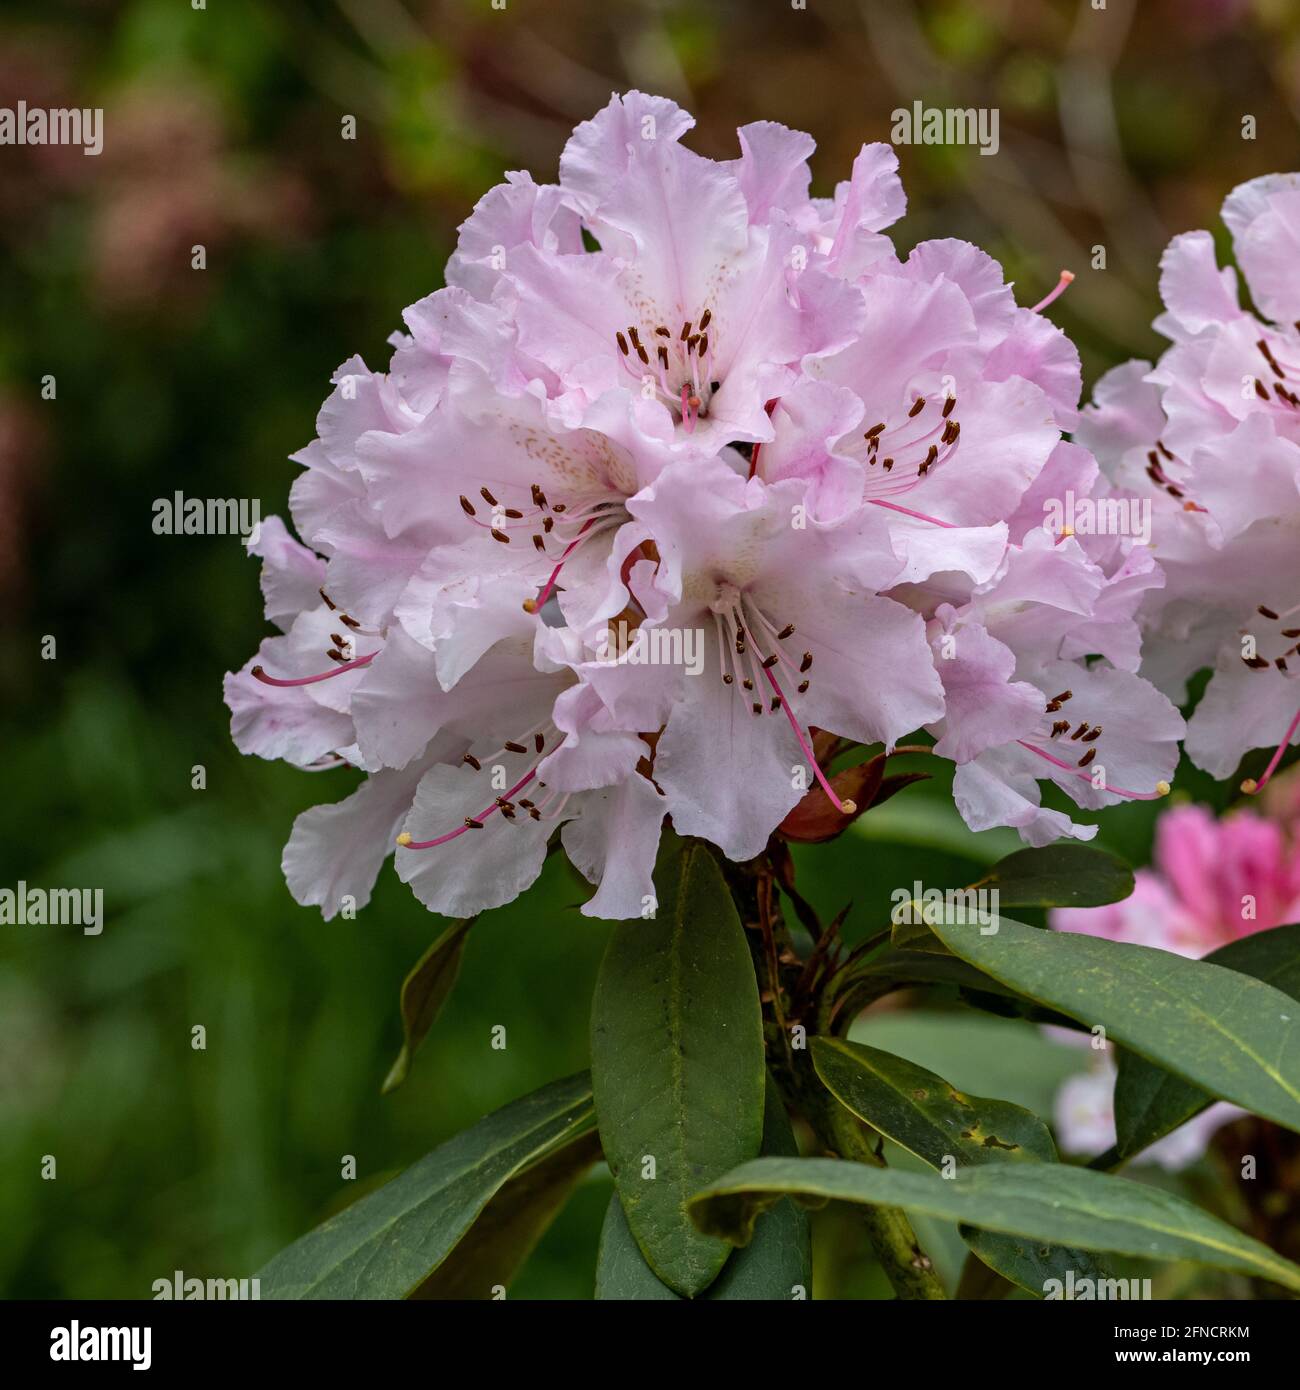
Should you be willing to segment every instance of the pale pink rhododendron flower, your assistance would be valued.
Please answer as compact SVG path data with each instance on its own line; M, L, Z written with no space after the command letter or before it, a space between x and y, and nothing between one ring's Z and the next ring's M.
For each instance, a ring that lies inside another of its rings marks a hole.
M925 611L936 668L945 686L944 718L927 726L937 739L934 752L957 763L953 791L958 809L973 830L1011 824L1028 844L1039 846L1064 836L1089 840L1097 827L1074 823L1064 812L1041 806L1040 781L1053 782L1080 807L1091 810L1129 799L1152 799L1169 790L1184 724L1171 702L1136 672L1141 646L1134 615L1145 592L1163 579L1145 548L1108 540L1099 543L1043 529L1048 502L1067 493L1088 497L1097 483L1097 465L1080 446L1059 441L1007 520L1008 543L992 573L952 573L894 592Z
M1057 1091L1053 1117L1062 1150L1070 1155L1095 1157L1113 1146L1116 1136L1113 1099L1116 1072L1107 1052L1097 1052L1089 1069L1068 1078ZM1213 1134L1244 1113L1240 1108L1218 1102L1135 1155L1130 1162L1137 1165L1153 1164L1170 1171L1180 1171L1202 1157Z
M1170 951L1189 957L1200 957L1245 935L1300 920L1300 847L1278 823L1243 810L1218 821L1202 806L1184 805L1170 808L1158 820L1153 868L1137 870L1134 892L1124 901L1094 908L1061 908L1052 913L1054 927Z
M1277 822L1242 810L1218 821L1203 806L1187 805L1170 808L1158 821L1153 868L1136 871L1134 892L1124 901L1099 907L1058 909L1051 914L1053 928L1164 950L1190 958L1201 957L1243 936L1300 920L1300 842ZM1108 1052L1098 1052L1093 1067L1065 1083L1057 1096L1056 1119L1064 1147L1072 1153L1100 1152L1114 1143L1113 1091L1115 1071ZM1244 1111L1218 1103L1143 1153L1141 1159L1177 1169L1199 1157L1212 1133Z
M1136 662L1132 611L1151 576L1149 564L1141 566L1137 583L1122 567L1111 575L1090 560L1074 537L1054 538L1040 528L1026 531L1021 544L1010 546L996 574L966 590L961 602L940 603L928 628L946 698L944 718L932 726L938 754L957 761L953 792L959 810L973 830L1013 824L1030 845L1043 845L1063 836L1090 840L1097 827L1073 823L1064 812L1041 807L1038 781L1047 778L1083 809L1094 809L1126 799L1147 799L1167 788L1177 762L1183 721L1168 699L1130 669ZM1090 651L1107 659L1089 662L1080 659Z
M1167 582L1144 603L1141 618L1147 632L1144 671L1176 700L1185 699L1187 678L1207 665L1214 673L1189 723L1186 748L1193 761L1219 779L1231 775L1244 753L1257 747L1277 748L1258 784L1265 785L1300 728L1300 277L1300 175L1269 175L1239 186L1223 204L1223 217L1257 313L1241 307L1235 270L1217 267L1211 234L1201 230L1175 237L1161 261L1161 292L1167 309L1155 325L1173 344L1155 365L1132 361L1104 375L1077 432L1121 490L1154 504L1153 546Z
M1040 806L1040 782L1056 783L1086 808L1167 792L1182 726L1170 703L1138 674L1137 604L1161 573L1140 547L1084 542L1044 529L1044 507L1067 486L1084 495L1104 486L1088 453L1061 440L1077 418L1078 353L1039 310L1019 307L996 262L963 241L928 241L900 260L885 231L906 207L893 150L868 144L831 199L810 198L809 137L763 121L740 130L738 159L708 161L682 143L692 119L665 99L629 92L573 132L552 186L518 173L479 201L447 269L448 286L408 308L387 373L352 359L339 369L289 502L299 541L273 518L255 540L273 635L225 688L240 749L314 770L360 768L366 779L346 798L300 815L283 857L290 891L330 915L365 905L386 855L430 910L461 916L511 900L538 876L553 835L596 890L585 913L630 918L654 909L651 873L664 818L740 860L754 856L809 789L849 816L813 752L818 730L886 748L927 727L957 767L957 803L971 826L1015 825L1030 844L1092 831Z

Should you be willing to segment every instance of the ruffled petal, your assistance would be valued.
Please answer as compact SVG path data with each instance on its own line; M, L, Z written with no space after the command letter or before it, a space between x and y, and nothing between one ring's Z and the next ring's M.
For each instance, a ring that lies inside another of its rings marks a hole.
M248 552L263 559L260 581L267 619L287 633L302 609L316 606L321 602L320 591L325 579L325 563L317 554L293 539L280 517L271 516L262 520L247 543Z
M480 825L435 848L411 849L398 845L395 861L398 875L428 909L448 917L463 918L505 904L530 887L543 869L550 834L575 811L566 806L555 819L537 820L519 810L511 821L499 811L484 814L494 801L494 793L482 775L465 766L455 768L438 763L425 773L417 787L414 801L402 828L417 842L435 839L464 825L467 818L483 817Z
M587 794L582 798L580 814L565 824L560 836L570 861L599 890L580 908L584 916L617 920L642 917L655 902L653 873L666 806L665 799L648 779L634 774L618 785Z

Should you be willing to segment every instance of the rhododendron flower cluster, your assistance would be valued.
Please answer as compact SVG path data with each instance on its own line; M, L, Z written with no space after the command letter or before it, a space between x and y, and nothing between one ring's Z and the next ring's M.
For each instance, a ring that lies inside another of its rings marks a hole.
M811 138L765 121L740 129L738 158L713 162L683 144L693 120L672 102L635 92L616 97L568 140L554 186L515 173L478 203L447 266L447 286L408 308L386 373L351 358L337 372L289 502L299 541L276 519L256 539L268 618L279 630L225 686L239 748L313 770L360 768L359 788L298 818L283 858L291 892L328 915L366 902L386 854L428 908L457 917L510 900L538 876L553 835L596 890L583 911L611 918L642 916L653 903L652 867L664 818L740 861L756 856L805 795L826 796L845 823L860 808L840 800L814 752L818 733L888 749L922 728L955 766L955 804L972 829L1013 825L1030 845L1096 831L1041 803L1044 781L1086 809L1167 793L1184 727L1174 704L1142 675L1137 611L1165 581L1146 548L1044 524L1059 499L1109 489L1087 449L1062 437L1076 424L1081 372L1073 345L1036 307L1021 307L995 261L961 240L926 241L902 259L885 233L906 207L893 150L867 144L831 199L809 197ZM1295 445L1274 417L1290 407L1273 389L1268 414L1241 419L1273 452L1254 463L1270 490ZM1231 510L1213 544L1227 546L1252 520ZM1296 350L1276 339L1278 363Z
M1256 178L1232 191L1222 208L1256 313L1241 306L1235 270L1218 267L1211 233L1197 230L1173 238L1161 262L1160 288L1166 310L1155 325L1173 343L1156 365L1131 361L1104 375L1080 424L1078 438L1090 447L1119 491L1152 502L1154 547L1166 584L1144 596L1140 616L1147 633L1143 672L1181 704L1190 675L1207 666L1214 673L1189 722L1186 750L1195 763L1220 779L1230 776L1247 750L1276 748L1262 776L1242 788L1253 793L1272 776L1300 726L1300 276L1300 174Z
M1054 928L1163 950L1197 959L1243 936L1300 920L1300 843L1294 828L1243 809L1218 822L1204 807L1189 804L1171 808L1159 818L1153 868L1136 871L1134 892L1125 900L1097 908L1057 908L1049 915ZM1064 1147L1071 1153L1099 1153L1115 1142L1113 1099L1115 1068L1108 1050L1093 1052L1091 1068L1065 1082L1057 1095L1056 1122ZM1178 1169L1201 1156L1212 1133L1244 1112L1223 1103L1212 1106L1138 1155L1138 1160Z

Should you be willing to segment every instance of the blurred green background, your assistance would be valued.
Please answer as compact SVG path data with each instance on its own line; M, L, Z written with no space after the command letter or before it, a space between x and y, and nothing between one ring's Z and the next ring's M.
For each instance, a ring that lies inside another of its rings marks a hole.
M628 85L673 95L698 114L697 150L733 158L736 125L767 117L814 133L816 193L830 193L863 140L888 138L890 110L912 102L1000 108L1002 152L917 146L899 151L912 211L894 233L903 251L926 236L965 236L1001 258L1031 304L1070 266L1081 278L1052 314L1082 345L1088 385L1108 364L1157 350L1155 262L1170 234L1215 222L1220 199L1239 180L1299 164L1300 15L1288 0L1016 0L810 0L807 10L746 0L511 0L499 11L487 0L207 0L7 0L0 23L0 106L103 106L107 140L99 159L65 148L0 148L0 730L0 884L102 886L107 926L98 938L51 926L0 928L0 1288L9 1296L148 1297L155 1278L245 1275L327 1212L506 1100L587 1064L586 1004L607 929L576 914L584 890L557 860L536 891L475 927L460 983L404 1088L383 1099L378 1090L400 1042L396 995L404 973L440 928L388 871L358 921L326 923L288 898L278 860L296 812L346 793L348 773L318 778L238 756L229 742L220 676L244 662L263 630L255 567L234 537L155 536L150 525L157 496L258 497L264 514L282 512L331 371L354 351L380 367L403 306L436 288L458 224L503 170L523 167L550 181L567 131ZM802 887L829 914L852 899L851 938L882 922L894 886L967 882L1016 841L966 833L940 781L909 789L836 844L800 854ZM549 1234L510 1296L588 1297L607 1180L595 1175ZM1133 805L1107 814L1100 842L1141 864L1149 853L1153 808ZM819 1276L826 1291L875 1287L850 1236ZM339 1181L344 1155L356 1155L357 1183ZM1223 798L1183 772L1180 790ZM1089 269L1096 244L1108 247L1106 271ZM356 141L339 138L344 115L357 117ZM57 1180L41 1180L42 1156L57 1158ZM207 247L207 269L191 269L193 244ZM1257 139L1241 139L1242 116L1257 117Z

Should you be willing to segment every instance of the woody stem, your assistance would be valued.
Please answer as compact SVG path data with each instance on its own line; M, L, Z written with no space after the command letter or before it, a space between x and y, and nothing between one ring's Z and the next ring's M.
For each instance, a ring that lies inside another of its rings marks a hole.
M864 1225L874 1251L898 1298L912 1300L944 1300L947 1296L942 1283L929 1258L924 1254L908 1217L901 1208L882 1206L854 1207ZM825 1146L844 1159L881 1168L887 1166L870 1138L868 1128L821 1086L807 1061L799 1091L799 1108Z
M767 1028L768 1064L789 1106L804 1117L827 1149L848 1160L884 1168L884 1158L877 1152L867 1128L824 1087L814 1070L809 1049L793 1047L781 1000L782 987L777 936L790 943L771 889L769 866L760 864L756 875L738 894L742 920L759 921L762 951L759 974L774 1007ZM896 1207L872 1206L857 1209L875 1253L899 1298L941 1300L948 1296L932 1264L922 1250L905 1211Z

